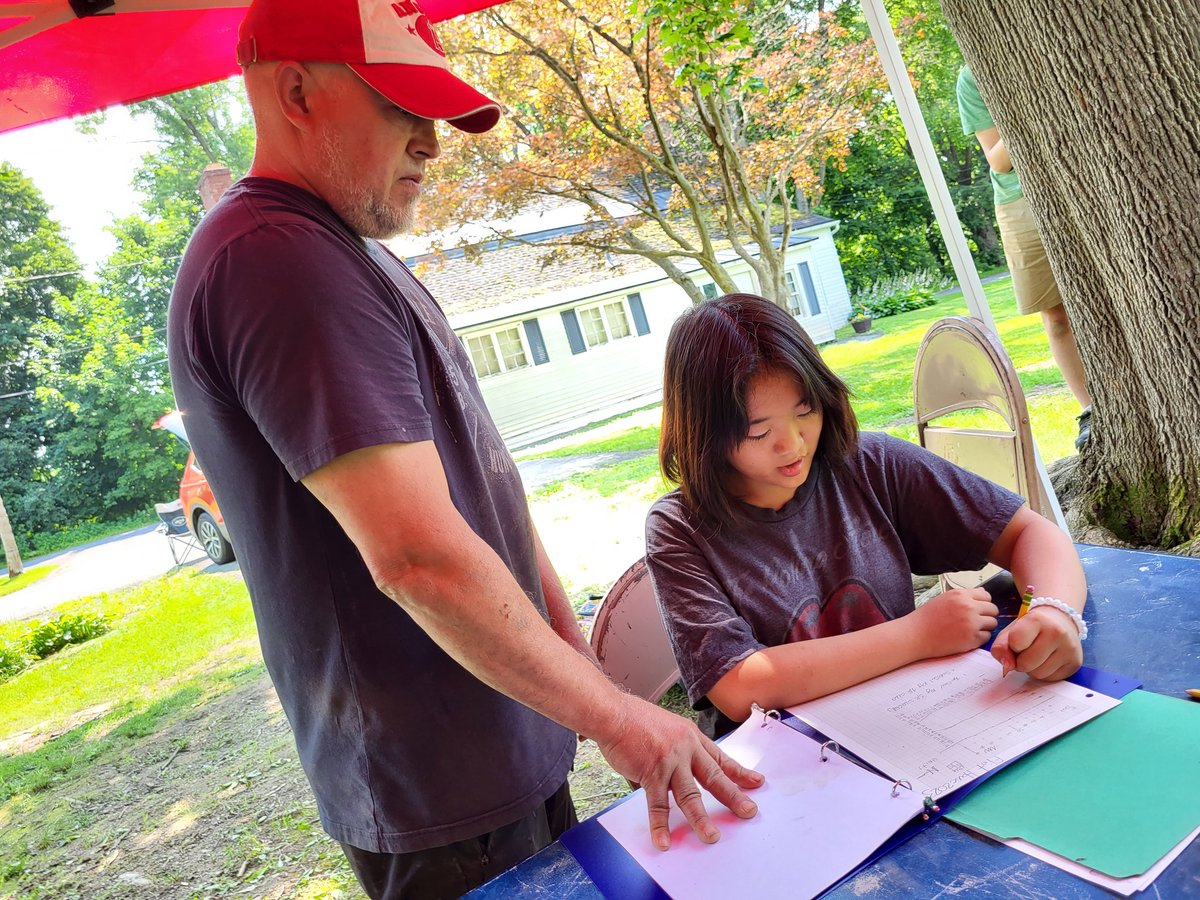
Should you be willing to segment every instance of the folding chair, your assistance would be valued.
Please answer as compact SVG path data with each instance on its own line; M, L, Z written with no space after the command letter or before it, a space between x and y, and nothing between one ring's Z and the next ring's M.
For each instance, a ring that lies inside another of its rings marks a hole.
M1012 363L996 336L977 319L955 316L935 321L921 342L915 365L913 397L919 443L939 456L1024 496L1032 510L1062 525L1056 497L1050 496L1040 474L1025 398ZM987 409L1000 417L1004 427L991 429L931 424L950 413L970 409ZM977 572L958 572L941 575L943 588L978 586L1000 570L991 564Z
M178 499L170 503L155 504L155 510L161 521L155 530L166 536L174 562L178 566L191 559L194 554L206 555L204 548L188 527L183 511L182 501Z
M657 702L668 689L679 680L680 674L668 636L657 605L645 560L639 559L618 580L606 595L596 614L590 637L590 643L605 673L629 692L652 702Z

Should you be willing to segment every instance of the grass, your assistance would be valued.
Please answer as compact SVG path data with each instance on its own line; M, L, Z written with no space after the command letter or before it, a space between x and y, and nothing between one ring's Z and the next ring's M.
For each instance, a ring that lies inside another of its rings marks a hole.
M884 431L911 441L916 441L912 396L913 367L921 338L935 321L948 315L967 315L967 307L960 291L943 296L934 306L877 320L869 338L856 338L849 325L838 332L838 341L821 348L824 359L853 391L852 401L862 429ZM1053 360L1038 315L1019 316L1008 277L984 285L1001 340L1015 367L1027 400L1034 435L1046 463L1073 454L1078 408ZM608 465L541 487L533 497L548 498L572 488L590 491L606 499L629 491L655 498L665 490L653 455ZM620 418L605 423L592 440L585 433L569 444L555 442L552 449L529 448L522 459L560 457L623 450L650 450L657 447L659 426L639 424L620 430ZM963 426L978 427L988 424L990 414L970 412L956 415L951 421Z
M122 704L132 697L153 695L207 658L214 648L237 643L243 663L258 660L253 620L245 585L234 577L202 577L193 573L183 573L149 581L129 591L72 602L54 609L55 614L88 611L106 613L113 627L108 634L50 656L0 685L0 736L31 729L53 729L70 715L84 709L108 703ZM0 624L0 644L17 638L29 629L29 623Z
M9 577L0 582L0 597L22 589L31 585L51 574L57 567L53 565L43 565L25 571L14 577Z

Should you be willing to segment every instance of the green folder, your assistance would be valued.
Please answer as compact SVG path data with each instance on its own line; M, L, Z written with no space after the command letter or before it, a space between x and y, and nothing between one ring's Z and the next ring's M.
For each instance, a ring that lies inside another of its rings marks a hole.
M1029 754L988 780L946 814L951 820L1002 839L1019 838L1112 877L1141 875L1200 824L1200 704L1139 690L1128 694L1120 705Z

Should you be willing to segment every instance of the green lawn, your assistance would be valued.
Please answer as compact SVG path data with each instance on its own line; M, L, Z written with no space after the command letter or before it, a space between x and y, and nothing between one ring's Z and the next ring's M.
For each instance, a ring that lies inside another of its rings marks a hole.
M58 567L53 565L43 565L25 571L14 577L4 577L0 582L0 597L22 589L29 586L46 577Z
M106 703L124 703L137 696L151 697L207 658L215 647L244 642L243 663L259 659L247 590L240 579L204 577L185 572L150 581L128 591L63 604L53 610L53 615L86 611L106 614L113 630L89 642L62 650L0 685L0 737L35 727L54 729L66 717L82 709ZM29 622L0 624L0 644L15 640L29 629ZM7 781L0 770L0 782Z
M920 340L934 321L947 316L968 314L960 291L944 296L932 307L876 320L869 338L856 338L849 325L838 332L838 341L821 347L822 356L853 390L853 405L863 430L881 430L915 442L912 399L913 368ZM1052 359L1039 315L1018 316L1009 278L1004 278L985 285L985 292L1003 343L1017 371L1028 404L1034 436L1046 463L1074 453L1078 408ZM567 485L585 487L605 498L645 483L647 496L656 496L662 489L653 457L620 462L543 487L536 495L549 497ZM601 437L589 440L586 431L567 446L558 441L553 450L540 452L534 447L522 454L523 459L554 457L622 450L656 449L659 426L640 424L621 431L608 421ZM954 421L962 425L985 425L988 421L988 413L957 414Z
M170 574L128 590L61 605L47 615L87 610L105 613L113 627L109 633L38 662L0 686L0 898L168 896L190 898L253 896L332 897L359 900L362 896L337 845L320 830L315 805L296 756L292 735L265 676L246 588L238 576L189 573ZM26 622L0 625L0 643L19 637L30 625ZM150 879L152 886L138 889L116 878L128 870Z

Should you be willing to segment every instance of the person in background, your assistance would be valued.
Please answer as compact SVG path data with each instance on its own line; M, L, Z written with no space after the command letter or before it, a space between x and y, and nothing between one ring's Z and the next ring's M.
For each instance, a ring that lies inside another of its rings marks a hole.
M379 242L411 226L428 164L439 156L438 118L467 133L487 131L499 121L499 106L452 75L428 20L414 0L254 0L240 29L238 49L258 140L252 168L205 216L188 244L169 307L169 354L173 385L193 446L224 512L252 599L264 659L292 729L325 828L340 844L370 897L457 897L535 853L577 820L566 783L579 733L593 738L616 771L646 787L652 841L667 848L669 797L674 797L701 838L713 842L719 835L700 798L701 785L741 817L757 810L741 789L761 784L761 777L730 760L689 721L620 691L600 671L532 524L517 469L483 403L469 359L439 306L407 268Z
M787 312L758 296L734 293L691 309L677 320L667 340L660 460L664 474L680 486L654 503L646 523L647 564L686 690L707 734L718 737L748 717L752 705L780 709L848 687L921 659L961 653L984 645L997 625L998 610L984 588L950 590L915 608L911 576L980 568L986 560L1009 569L1018 583L1036 586L1029 611L999 634L991 651L1004 668L1049 681L1074 674L1082 662L1084 575L1070 538L1014 494L911 443L879 433L860 433L844 383L827 367L811 340Z
M1003 140L980 94L973 75L965 65L959 72L956 92L963 132L977 137L989 164L995 204L995 213L1019 311L1023 314L1040 313L1052 354L1070 390L1081 407L1076 447L1080 450L1090 437L1092 403L1075 337L1033 216Z

